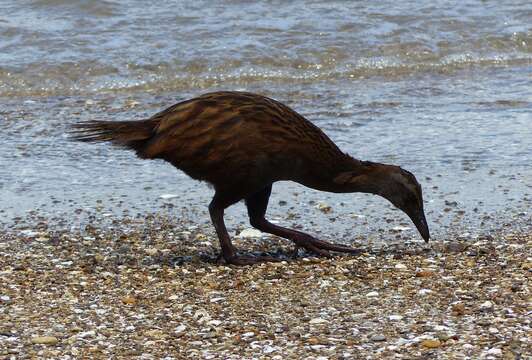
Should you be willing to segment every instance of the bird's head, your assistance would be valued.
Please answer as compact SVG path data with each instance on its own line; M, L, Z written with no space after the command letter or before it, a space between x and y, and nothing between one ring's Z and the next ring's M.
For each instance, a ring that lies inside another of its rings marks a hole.
M423 239L428 242L430 238L430 233L424 212L422 192L421 186L418 182L413 174L397 166L365 162L354 171L344 172L335 178L335 183L342 183L348 187L352 187L353 191L358 191L367 192L379 195L390 201L395 206L407 214L415 225Z
M415 225L423 239L428 243L430 234L424 211L422 192L422 188L413 174L399 167L394 166L389 175L390 179L387 187L385 187L381 195L391 202L395 206L407 214Z

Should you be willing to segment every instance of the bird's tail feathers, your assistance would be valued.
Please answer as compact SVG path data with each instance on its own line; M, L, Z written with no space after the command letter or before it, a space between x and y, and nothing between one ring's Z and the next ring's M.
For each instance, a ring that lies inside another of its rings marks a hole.
M135 150L140 157L144 157L142 149L153 135L158 123L152 120L128 121L104 121L95 120L77 123L71 126L70 137L73 140L85 142L110 142L116 145Z

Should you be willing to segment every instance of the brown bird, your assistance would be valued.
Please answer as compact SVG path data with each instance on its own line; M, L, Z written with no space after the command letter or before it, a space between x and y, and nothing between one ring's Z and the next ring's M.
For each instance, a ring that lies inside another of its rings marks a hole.
M339 193L364 192L382 196L409 216L425 241L429 241L429 231L424 213L421 187L413 174L397 166L357 160L342 151L317 127L286 105L265 96L243 92L223 92L209 93L174 105L145 120L133 121L90 121L73 125L73 139L88 142L107 141L126 148L133 149L141 159L164 159L193 178L211 183L215 190L215 194L209 206L209 212L221 245L221 254L228 264L245 265L274 259L265 257L254 257L239 255L232 243L224 223L224 209L241 200L245 200L251 225L261 231L292 240L296 246L321 255L329 255L329 251L356 253L356 249L347 246L327 243L302 232L281 227L269 222L265 215L273 183L277 181L290 180L317 190Z

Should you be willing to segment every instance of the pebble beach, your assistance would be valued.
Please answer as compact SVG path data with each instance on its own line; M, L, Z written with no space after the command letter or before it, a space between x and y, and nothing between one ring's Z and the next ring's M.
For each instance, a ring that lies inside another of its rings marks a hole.
M43 227L13 235L3 234L0 243L0 357L7 359L37 358L41 359L114 358L163 359L364 359L372 358L525 359L531 355L530 288L532 235L514 234L479 237L471 241L455 239L411 246L365 247L360 255L316 258L304 253L291 257L292 245L276 237L259 237L247 228L235 237L235 244L241 251L278 257L279 262L242 267L226 266L217 259L218 245L212 229L153 215L142 221L131 220L103 228L89 226L81 233L49 231Z
M532 191L532 42L530 1L497 2L465 0L458 3L390 1L372 2L295 0L290 2L195 1L187 2L41 0L4 2L0 8L0 359L322 359L531 359ZM398 165L414 174L423 188L424 206L432 238L426 245L407 216L381 198L367 194L337 194L315 191L291 182L275 182L267 217L273 223L304 231L322 240L357 247L361 254L320 259L294 248L289 241L251 230L243 204L232 205L225 213L226 225L237 249L244 254L273 256L278 262L241 267L228 266L219 260L219 246L207 209L214 190L161 161L143 161L130 152L107 145L72 142L67 133L73 124L91 120L143 120L176 103L209 92L222 90L247 91L268 96L288 105L324 131L344 151L358 159Z

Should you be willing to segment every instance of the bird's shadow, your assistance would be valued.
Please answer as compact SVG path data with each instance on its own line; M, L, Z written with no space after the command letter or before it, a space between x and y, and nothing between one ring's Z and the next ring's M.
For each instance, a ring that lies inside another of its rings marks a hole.
M315 255L301 249L297 251L285 249L279 249L275 251L243 251L238 253L241 255L272 258L273 262L279 262L296 263L304 259L317 261L324 260L335 260L351 258L356 258L360 256L371 256L392 257L399 259L405 256L422 255L432 254L435 250L431 248L422 247L408 248L403 247L383 248L378 248L360 247L359 251L354 254L338 253L334 252L328 257ZM202 251L197 254L191 255L179 255L155 256L150 259L150 265L164 265L173 267L177 267L189 264L206 264L220 266L228 265L221 255L214 250L212 251Z

